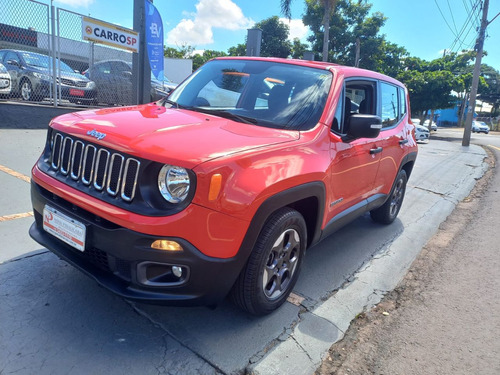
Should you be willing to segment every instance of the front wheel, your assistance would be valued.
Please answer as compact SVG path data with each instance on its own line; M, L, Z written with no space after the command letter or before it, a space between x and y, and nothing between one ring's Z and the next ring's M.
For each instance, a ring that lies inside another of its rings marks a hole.
M31 83L28 79L25 79L21 84L20 91L22 100L27 101L31 101L34 99L33 96L33 91Z
M266 222L258 238L254 248L246 264L232 289L230 297L235 304L244 310L256 315L263 315L272 312L284 303L291 292L298 278L299 273L307 242L307 233L305 221L301 214L295 210L288 208L282 208L273 214Z
M389 224L393 222L396 218L399 212L404 198L407 182L407 175L405 170L401 170L398 174L396 178L390 193L389 197L384 204L380 207L371 211L370 212L371 218L376 222L384 224Z

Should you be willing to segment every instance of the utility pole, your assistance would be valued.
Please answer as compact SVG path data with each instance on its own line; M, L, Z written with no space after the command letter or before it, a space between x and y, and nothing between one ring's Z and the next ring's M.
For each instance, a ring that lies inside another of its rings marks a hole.
M469 103L465 125L464 134L462 142L462 146L469 146L470 142L472 125L473 117L474 113L479 80L483 50L486 28L488 26L487 13L488 15L489 0L484 0L482 17L480 30L476 45L477 47L477 52L474 70L473 75L472 85L470 94Z

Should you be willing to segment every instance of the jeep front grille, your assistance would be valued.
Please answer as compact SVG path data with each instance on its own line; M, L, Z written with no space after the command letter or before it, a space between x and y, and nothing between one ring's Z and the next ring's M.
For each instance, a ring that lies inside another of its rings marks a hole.
M113 151L97 147L92 144L84 142L80 140L75 140L71 137L56 132L51 141L51 146L52 153L49 162L52 169L65 177L69 175L74 182L80 182L89 188L93 188L99 191L104 191L112 197L119 195L124 201L129 202L133 200L135 196L140 167L140 161Z

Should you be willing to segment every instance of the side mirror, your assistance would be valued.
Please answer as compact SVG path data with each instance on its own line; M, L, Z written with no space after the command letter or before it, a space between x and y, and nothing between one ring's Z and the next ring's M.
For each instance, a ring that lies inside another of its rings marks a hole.
M374 138L378 137L380 132L382 128L382 121L380 117L374 115L362 114L354 114L349 117L346 126L347 130L346 132L347 134L341 139L345 142L349 142L361 138Z
M14 60L8 60L6 63L13 66L20 67L20 65L18 61Z

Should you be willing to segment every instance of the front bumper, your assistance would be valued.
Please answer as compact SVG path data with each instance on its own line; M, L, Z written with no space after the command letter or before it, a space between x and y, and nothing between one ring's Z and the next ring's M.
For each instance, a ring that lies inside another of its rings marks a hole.
M230 290L246 260L240 255L227 259L212 258L203 254L185 239L180 238L152 236L136 232L119 226L95 215L60 198L33 182L31 192L34 210L35 222L29 230L32 238L95 280L101 285L118 295L128 299L147 303L169 305L213 305L222 300ZM47 204L65 215L75 219L84 224L87 229L85 250L81 252L53 236L43 229L43 209ZM184 250L180 252L169 252L150 248L151 243L158 239L174 240L181 244ZM177 266L183 269L183 276L177 279L167 273L171 266Z

